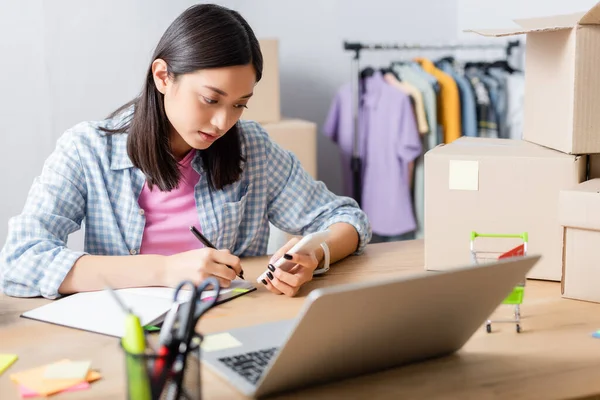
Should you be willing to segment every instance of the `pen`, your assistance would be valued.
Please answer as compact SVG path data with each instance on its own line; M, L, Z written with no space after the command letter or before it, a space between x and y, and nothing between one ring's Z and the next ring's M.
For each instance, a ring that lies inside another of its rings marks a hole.
M216 249L216 247L205 237L194 227L196 226L190 226L190 231L195 235L197 239L201 242L207 247L214 249ZM242 279L244 279L243 273L242 269L240 273L238 276ZM227 265L227 267L233 270L232 266Z

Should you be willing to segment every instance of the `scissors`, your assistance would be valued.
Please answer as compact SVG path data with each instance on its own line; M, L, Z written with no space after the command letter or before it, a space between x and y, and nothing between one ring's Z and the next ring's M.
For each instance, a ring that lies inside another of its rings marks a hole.
M176 391L180 389L183 376L183 370L198 321L208 310L216 304L220 291L219 281L213 277L209 277L197 286L191 280L185 280L179 283L174 293L173 306L165 318L159 339L161 347L158 353L160 357L155 365L155 374L165 378L168 371L173 367L177 380ZM206 301L202 301L202 294L211 284L216 294ZM180 294L187 286L191 287L191 296L187 302L180 298ZM165 366L164 360L168 361Z

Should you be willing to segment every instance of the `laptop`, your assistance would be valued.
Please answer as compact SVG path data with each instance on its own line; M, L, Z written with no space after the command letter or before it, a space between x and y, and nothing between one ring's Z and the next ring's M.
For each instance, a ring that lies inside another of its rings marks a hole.
M427 272L379 281L338 285L313 290L307 297L299 314L293 319L260 324L226 331L236 345L222 350L201 352L202 362L248 397L259 397L357 376L407 364L452 354L461 348L484 323L516 285L524 281L526 275L541 256L524 256L439 272Z

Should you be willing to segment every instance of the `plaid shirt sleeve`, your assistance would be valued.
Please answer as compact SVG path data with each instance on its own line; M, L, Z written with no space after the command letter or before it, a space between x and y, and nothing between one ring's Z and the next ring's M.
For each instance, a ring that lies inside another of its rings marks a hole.
M26 203L21 214L9 220L8 235L5 245L0 254L0 280L2 284L2 291L7 295L21 297L31 297L42 296L52 299L59 297L58 288L77 259L86 253L66 249L66 243L69 234L79 229L84 216L86 199L86 187L84 174L72 136L68 131L58 140L56 148L46 161L40 176L36 177L28 195Z
M269 179L268 208L268 216L271 223L278 228L294 235L303 235L322 230L338 222L344 222L353 226L359 234L359 244L354 254L361 254L372 235L371 228L366 215L359 207L355 200L348 197L338 196L328 190L323 182L314 180L303 168L294 154L283 149L275 142L268 140L267 145L268 175Z

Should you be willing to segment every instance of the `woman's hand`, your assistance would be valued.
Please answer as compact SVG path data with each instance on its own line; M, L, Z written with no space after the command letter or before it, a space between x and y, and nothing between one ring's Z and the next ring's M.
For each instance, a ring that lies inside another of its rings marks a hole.
M304 254L299 253L291 255L285 253L296 244L300 240L297 238L293 238L273 255L270 260L268 269L267 276L262 283L272 292L276 294L284 294L290 297L294 297L302 285L312 280L314 271L317 267L319 262L316 253ZM279 268L274 268L272 264L282 257L286 258L291 268L287 272Z
M165 286L174 287L178 285L182 280L190 280L197 285L212 275L217 278L222 288L230 287L231 282L242 270L240 259L236 256L231 254L228 250L217 250L209 248L202 248L172 255L165 258L164 282ZM231 266L233 269L228 268L227 265Z

